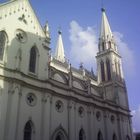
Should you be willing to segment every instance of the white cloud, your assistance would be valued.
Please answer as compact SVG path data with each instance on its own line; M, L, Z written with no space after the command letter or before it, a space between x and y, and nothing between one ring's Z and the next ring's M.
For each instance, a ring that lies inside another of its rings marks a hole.
M71 43L71 50L70 52L71 56L70 56L73 63L76 64L76 63L80 64L82 62L85 64L83 65L89 68L94 67L96 67L96 61L95 57L97 52L98 45L97 47L97 39L95 29L93 27L89 27L85 28L81 27L76 21L72 21L70 24L70 38L69 36Z
M134 56L134 52L129 48L127 43L123 41L123 34L122 34L118 32L114 32L115 39L120 53L122 57L124 71L125 73L125 75L130 76L134 74L135 74L135 63Z
M95 57L97 53L98 49L98 37L96 29L92 27L83 28L83 27L79 25L79 23L73 20L70 24L70 37L69 37L71 42L70 57L71 62L72 60L72 64L76 65L77 63L80 64L80 62L83 62L85 67L89 69L93 66L95 71L96 69L96 61ZM135 72L134 54L133 52L123 40L123 36L122 34L118 32L114 32L115 39L119 50L121 55L123 59L123 66L125 73L125 75L129 76L134 74Z
M140 107L139 105L138 109L134 110L131 112L133 116L132 119L133 125L133 129L136 133L138 131L139 133L140 129Z

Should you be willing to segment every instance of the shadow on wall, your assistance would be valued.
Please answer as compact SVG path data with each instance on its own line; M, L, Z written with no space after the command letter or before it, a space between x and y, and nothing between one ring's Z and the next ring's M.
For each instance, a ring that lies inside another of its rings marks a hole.
M11 40L5 30L0 31L0 61L1 59L0 66L0 75L1 79L0 86L1 84L0 99L0 139L9 139L16 140L21 139L21 135L23 138L23 129L25 138L30 129L33 137L34 137L35 133L35 127L36 129L37 139L39 139L39 133L43 133L42 126L42 110L41 105L43 96L43 88L41 88L41 84L37 84L40 82L45 82L48 77L49 50L50 39L28 32L26 32L20 29L16 29L15 33L15 37ZM36 103L36 107L34 109L33 107ZM34 126L34 130L33 132L32 126ZM37 102L36 98L40 99ZM36 94L30 94L34 92ZM38 91L37 89L38 86Z

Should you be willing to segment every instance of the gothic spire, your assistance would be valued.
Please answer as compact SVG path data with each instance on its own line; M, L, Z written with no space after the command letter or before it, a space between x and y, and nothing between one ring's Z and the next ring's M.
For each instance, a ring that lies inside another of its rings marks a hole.
M102 10L102 15L101 28L100 35L100 39L106 40L107 38L107 40L110 39L108 40L112 39L113 35L111 29L106 15L105 10L104 8L100 9Z
M65 61L65 57L63 44L62 37L62 33L59 29L58 33L58 37L57 44L55 52L55 58L60 61L64 63Z

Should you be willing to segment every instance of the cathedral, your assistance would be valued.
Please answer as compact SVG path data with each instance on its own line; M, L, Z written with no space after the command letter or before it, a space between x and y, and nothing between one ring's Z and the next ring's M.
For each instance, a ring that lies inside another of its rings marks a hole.
M105 9L102 9L102 15L98 47L98 52L96 56L97 64L97 75L86 69L81 64L79 68L73 67L67 60L65 55L61 30L58 33L58 39L54 56L50 54L50 35L48 23L42 28L29 1L30 0L10 0L7 2L0 4L0 140L133 140L131 117L128 102L127 91L123 74L121 58L107 17Z

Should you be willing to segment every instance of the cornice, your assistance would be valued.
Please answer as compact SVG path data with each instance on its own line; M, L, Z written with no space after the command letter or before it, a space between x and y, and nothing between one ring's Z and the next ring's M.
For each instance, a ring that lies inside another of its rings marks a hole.
M59 96L65 99L69 100L73 100L77 102L82 103L86 105L90 105L94 106L98 108L105 109L116 112L126 115L126 114L129 115L129 110L117 105L117 104L104 100L103 98L92 95L87 94L87 92L83 91L80 90L75 88L71 88L67 85L65 85L56 81L48 79L46 80L40 80L34 77L29 76L24 74L20 72L18 72L23 78L19 79L15 77L6 76L0 75L0 79L4 80L5 81L11 82L11 81L16 83L19 84L24 87L27 87L46 93L44 92L48 93L48 92L54 96ZM13 73L18 71L12 70L6 69ZM36 84L31 84L33 83L29 81L32 79ZM12 75L14 74L9 74ZM59 90L60 89L62 90ZM69 93L71 94L68 94Z

